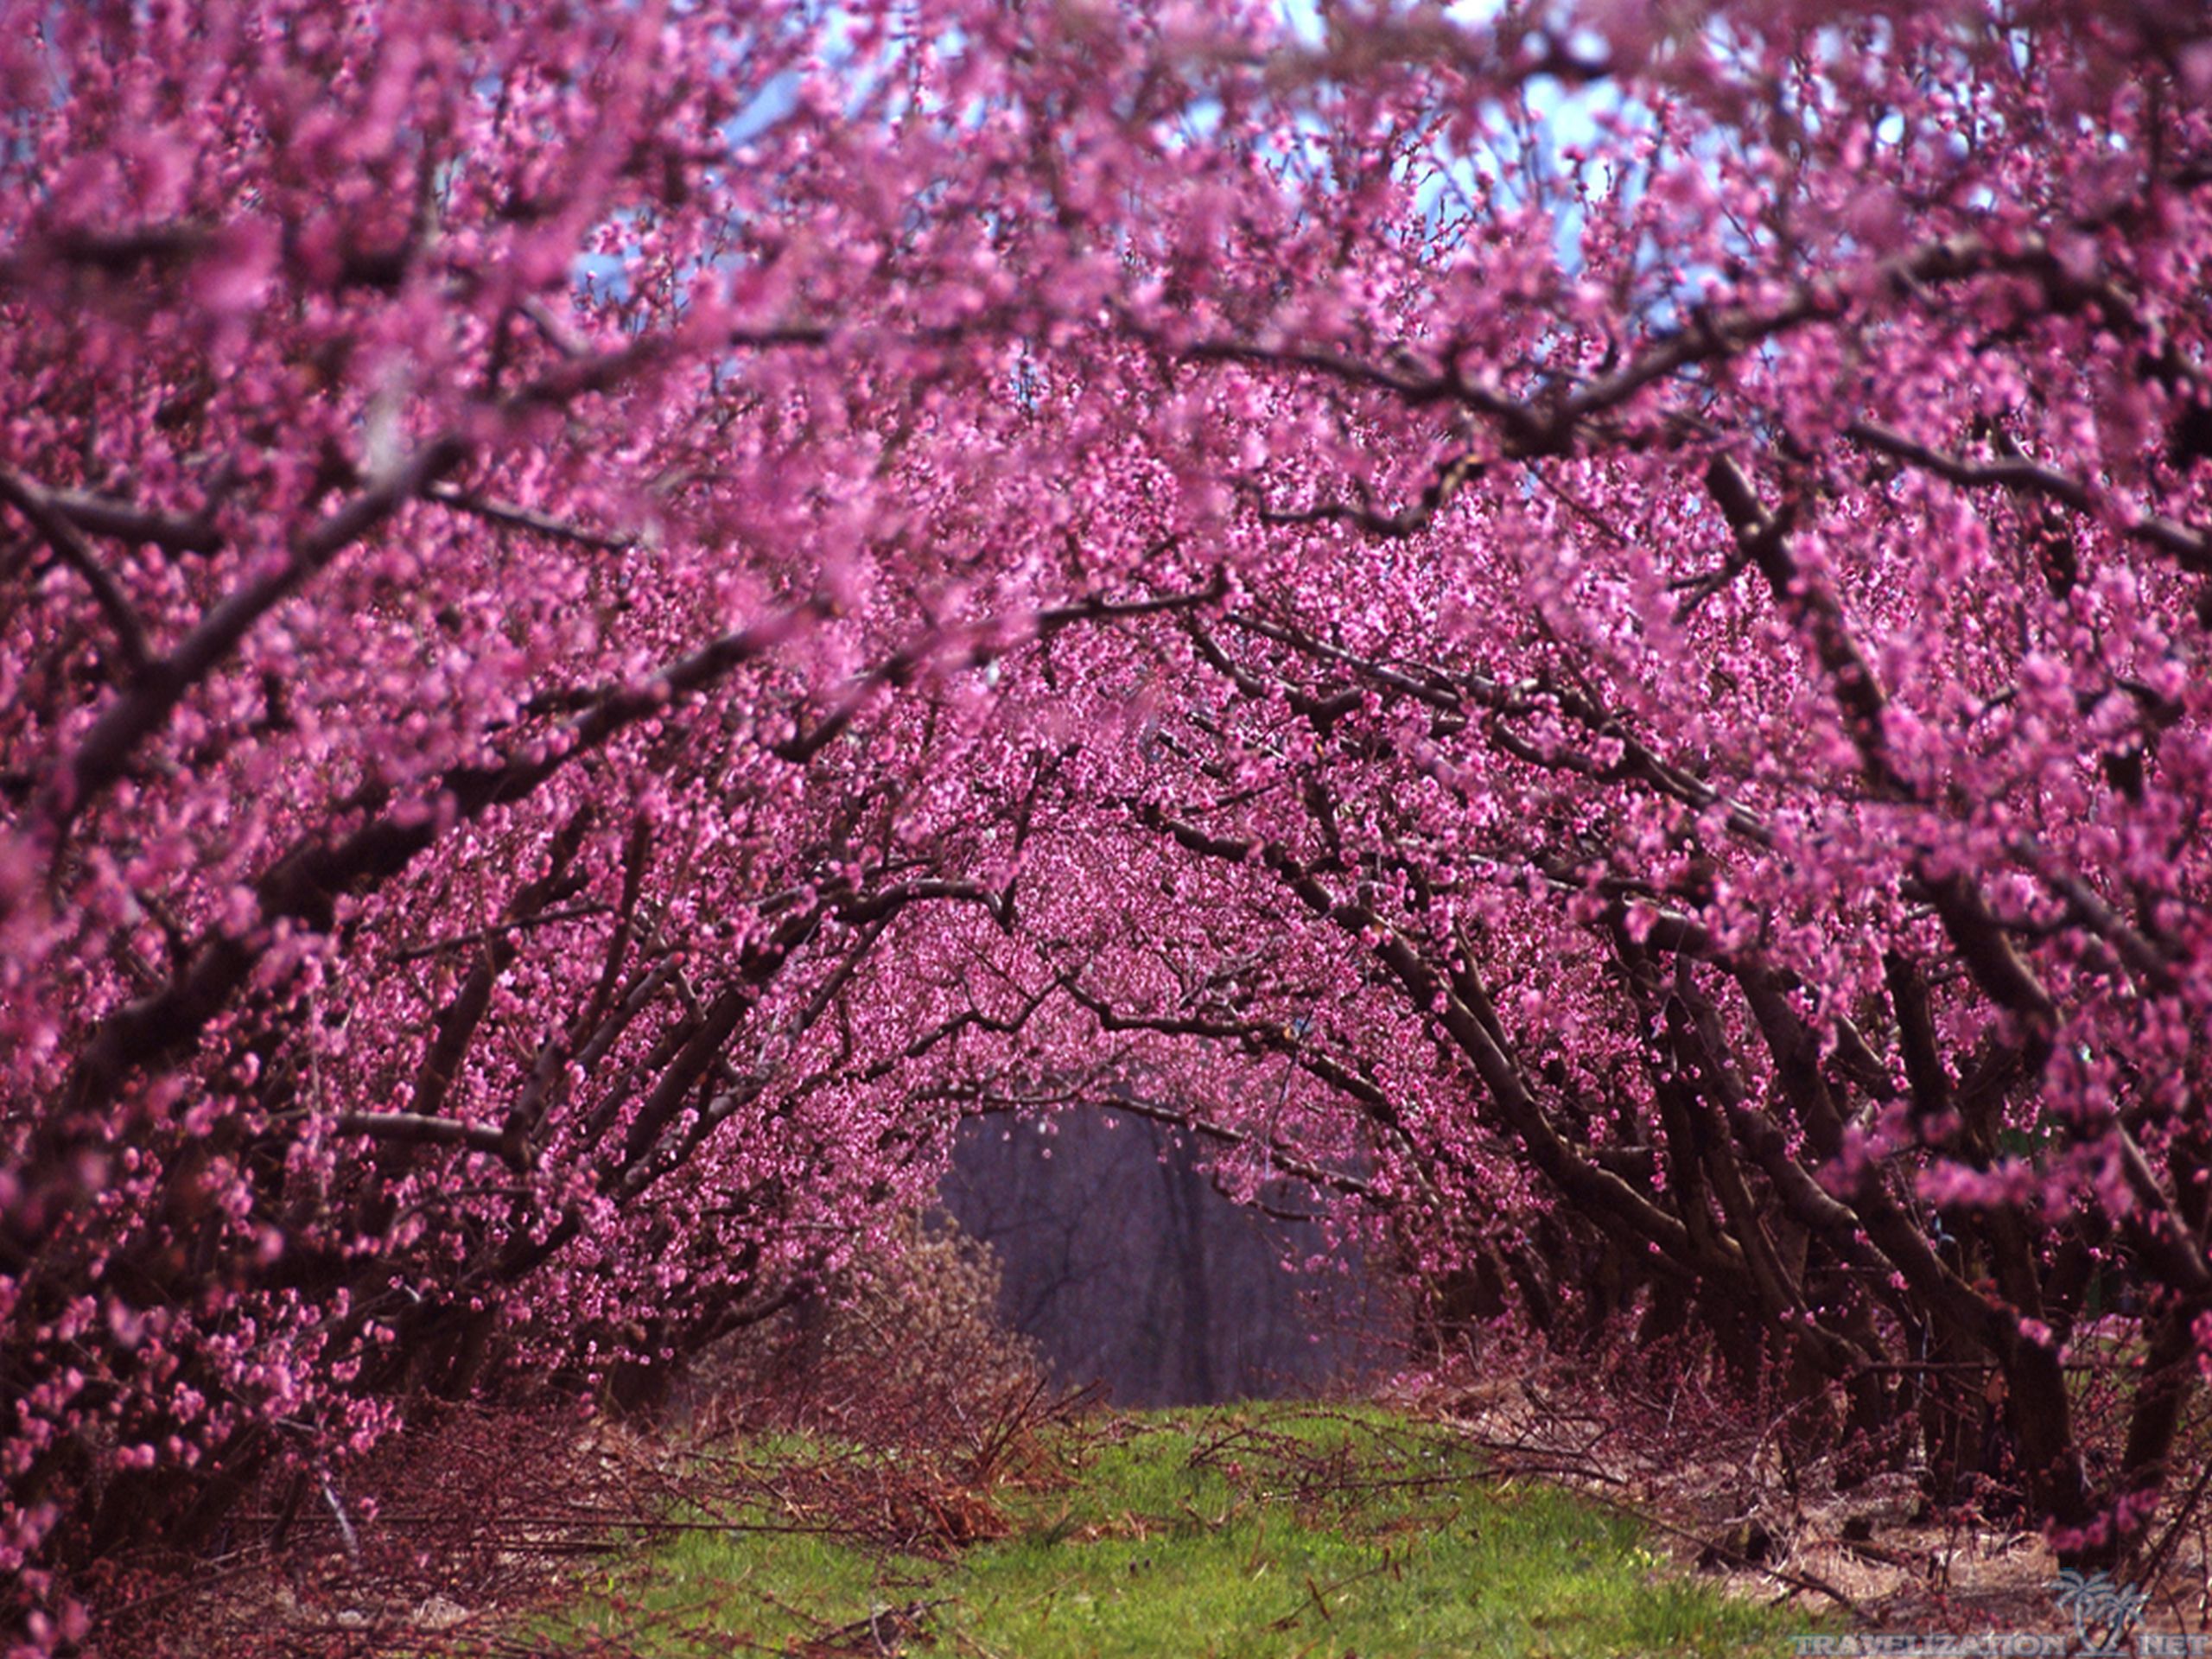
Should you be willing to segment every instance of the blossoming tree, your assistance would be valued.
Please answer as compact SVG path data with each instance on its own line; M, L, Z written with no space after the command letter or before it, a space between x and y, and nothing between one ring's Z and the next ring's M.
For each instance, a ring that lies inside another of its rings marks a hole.
M158 1533L189 1542L273 1463L321 1472L433 1393L551 1376L629 1393L846 1253L930 1178L960 1109L1106 1098L1189 1124L1258 1202L1285 1176L1387 1224L1450 1319L1618 1317L1706 1334L1872 1425L1963 1367L2002 1378L1997 1420L2070 1561L2107 1563L2145 1538L2212 1337L2205 804L2212 36L2194 6L1513 8L1478 23L1410 6L1297 25L1262 7L518 8L387 3L41 10L7 18L0 278L10 407L0 446L4 1133L0 1215L1 1559L38 1575ZM2127 1421L2108 1449L2080 1423L2064 1368L2113 1357L2088 1320L2127 1284Z

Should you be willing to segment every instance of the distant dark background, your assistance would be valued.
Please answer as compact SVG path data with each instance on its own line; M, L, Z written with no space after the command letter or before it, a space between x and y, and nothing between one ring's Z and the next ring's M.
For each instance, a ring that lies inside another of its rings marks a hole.
M1290 1272L1281 1264L1332 1250L1318 1225L1275 1219L1223 1198L1169 1128L1147 1119L1079 1109L1056 1119L1050 1130L1006 1116L981 1117L964 1124L940 1195L965 1230L994 1248L1003 1267L1005 1319L1039 1344L1061 1382L1104 1382L1115 1402L1131 1407L1198 1404L1239 1398L1317 1395L1389 1369L1398 1351L1388 1300L1353 1253L1333 1252L1349 1271Z

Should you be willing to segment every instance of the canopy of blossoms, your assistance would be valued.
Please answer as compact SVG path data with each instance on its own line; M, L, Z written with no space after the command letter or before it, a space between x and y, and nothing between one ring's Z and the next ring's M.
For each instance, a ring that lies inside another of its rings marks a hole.
M0 32L0 1555L35 1644L54 1632L54 1575L152 1536L191 1545L270 1467L335 1468L429 1396L557 1384L643 1400L688 1356L855 1256L932 1180L963 1112L1118 1102L1185 1124L1242 1196L1321 1205L1387 1238L1446 1332L1483 1319L1697 1334L1804 1388L1816 1440L1896 1418L1911 1362L1985 1365L2035 1511L2085 1567L2144 1546L2212 1344L2208 621L2212 621L2212 23L2190 3L1878 5L1375 6L1311 26L1264 6L959 3L858 6L202 3L7 9ZM2132 1367L2107 1447L2065 1377L2120 1351L2088 1325L2125 1282Z

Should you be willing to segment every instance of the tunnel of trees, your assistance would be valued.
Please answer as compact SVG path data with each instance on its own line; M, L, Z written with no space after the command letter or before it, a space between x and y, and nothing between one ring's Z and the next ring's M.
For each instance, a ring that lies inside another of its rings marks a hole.
M556 1387L649 1404L691 1356L868 1253L938 1179L966 1117L1147 1102L1242 1200L1328 1211L1414 1284L1436 1341L1503 1319L1551 1341L1704 1344L1744 1387L1787 1390L1805 1441L1923 1459L1940 1484L1975 1472L1940 1412L1916 1449L1890 1431L1946 1390L1989 1429L2066 1562L2117 1567L2149 1535L2212 1356L2211 861L2212 19L2186 0L1443 8L942 3L205 3L7 7L0 39L0 1560L25 1617L68 1571L138 1540L205 1541L266 1471L342 1465L430 1400ZM2086 1421L2083 1370L2119 1403Z

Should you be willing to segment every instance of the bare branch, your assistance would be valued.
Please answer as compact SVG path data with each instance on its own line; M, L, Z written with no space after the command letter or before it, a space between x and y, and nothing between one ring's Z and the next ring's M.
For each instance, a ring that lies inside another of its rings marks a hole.
M625 551L638 545L638 538L631 535L595 531L522 505L474 493L449 484L433 484L425 493L428 499L455 511L505 527L523 530L553 539L604 551Z
M44 538L57 557L85 582L117 637L127 677L134 680L143 673L149 660L145 638L134 612L115 582L82 537L79 528L52 495L11 469L0 467L0 495Z
M393 953L388 959L397 965L479 944L499 937L564 922L591 918L610 913L607 905L595 902L577 905L490 925Z
M528 1168L531 1160L529 1148L498 1128L447 1117L424 1116L404 1112L353 1112L340 1115L333 1122L336 1132L345 1135L360 1135L387 1141L461 1147L496 1155L518 1170Z

